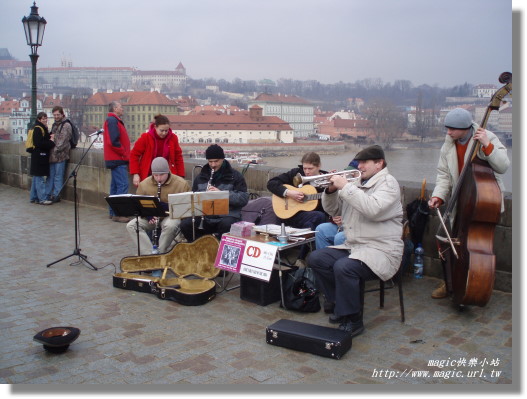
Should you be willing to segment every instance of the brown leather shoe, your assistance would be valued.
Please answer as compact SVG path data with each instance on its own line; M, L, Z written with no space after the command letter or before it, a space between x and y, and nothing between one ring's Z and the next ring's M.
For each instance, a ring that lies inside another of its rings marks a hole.
M444 282L432 292L431 297L434 299L441 299L447 297L447 294L446 285Z
M111 219L115 222L123 223L127 223L131 220L129 218L121 216L115 216Z

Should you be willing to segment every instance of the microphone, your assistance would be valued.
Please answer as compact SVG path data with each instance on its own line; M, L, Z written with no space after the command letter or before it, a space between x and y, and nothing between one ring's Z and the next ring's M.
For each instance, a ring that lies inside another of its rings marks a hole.
M101 129L87 136L90 137L98 135L96 136L100 135L99 134L104 132L104 129Z

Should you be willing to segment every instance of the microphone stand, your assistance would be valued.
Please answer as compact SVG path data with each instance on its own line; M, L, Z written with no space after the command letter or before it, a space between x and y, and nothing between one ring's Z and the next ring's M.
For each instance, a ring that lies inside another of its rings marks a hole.
M73 256L78 256L79 259L77 263L85 262L94 270L99 270L91 262L87 260L87 256L81 253L81 249L79 247L79 236L80 234L78 228L78 207L77 184L77 173L81 165L83 160L93 145L95 138L89 146L86 151L83 152L82 156L76 166L66 180L61 188L59 192L60 193L66 185L70 178L73 177L74 205L74 218L75 240L75 247L72 254L66 256L46 265L48 268L53 265L61 261L69 258ZM96 133L97 138L100 132L100 131ZM93 136L92 134L87 137ZM75 263L70 264L74 265Z

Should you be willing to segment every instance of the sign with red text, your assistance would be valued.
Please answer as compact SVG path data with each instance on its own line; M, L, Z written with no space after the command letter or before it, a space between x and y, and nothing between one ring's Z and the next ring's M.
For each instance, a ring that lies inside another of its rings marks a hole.
M241 238L223 235L215 262L215 267L228 271L237 273L268 282L270 279L278 247L267 244Z

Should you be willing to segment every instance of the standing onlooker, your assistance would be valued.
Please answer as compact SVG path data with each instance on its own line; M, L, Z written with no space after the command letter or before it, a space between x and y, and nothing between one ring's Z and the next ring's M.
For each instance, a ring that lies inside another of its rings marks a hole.
M50 168L49 177L46 183L46 187L47 199L53 202L59 202L60 200L59 194L63 186L66 162L69 158L70 148L71 150L70 140L72 136L72 127L70 123L66 123L66 117L63 108L60 106L56 106L51 110L55 121L52 126L52 131L51 133L54 137L54 141L55 145L50 152Z
M184 164L181 147L180 147L177 135L170 129L170 121L166 116L159 114L154 117L154 122L151 123L148 132L143 133L135 143L130 154L130 174L133 175L133 182L134 186L138 187L139 183L151 175L151 165L153 160L157 157L162 157L167 160L172 174L185 178L185 173Z
M128 193L129 182L128 177L128 167L130 156L130 140L125 125L121 118L123 114L122 103L113 100L109 105L109 112L104 125L104 152L105 166L111 170L111 174L110 195L124 194ZM115 216L110 206L109 211L110 218L116 222L127 223L130 219L126 217Z
M45 205L51 205L52 201L47 200L46 191L46 181L44 177L49 176L50 167L49 158L49 152L55 145L53 135L50 135L47 125L48 116L44 111L37 114L37 120L33 128L33 140L34 148L31 153L30 175L32 176L32 183L30 193L30 202Z

